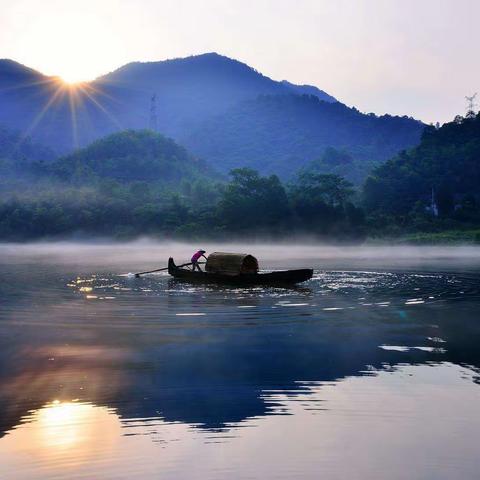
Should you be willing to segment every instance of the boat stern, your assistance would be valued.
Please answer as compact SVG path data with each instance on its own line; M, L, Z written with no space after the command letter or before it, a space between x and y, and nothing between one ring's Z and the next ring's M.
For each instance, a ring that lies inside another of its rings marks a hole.
M169 257L168 264L168 272L171 276L173 274L173 270L174 272L177 268L177 267L172 257Z

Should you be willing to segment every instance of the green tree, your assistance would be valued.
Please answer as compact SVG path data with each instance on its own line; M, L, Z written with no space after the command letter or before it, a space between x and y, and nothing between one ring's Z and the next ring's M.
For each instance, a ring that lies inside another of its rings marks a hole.
M280 226L288 219L290 213L288 199L284 188L276 175L265 177L260 176L257 171L247 168L231 170L232 181L226 186L218 206L219 220L232 230L249 232Z
M363 224L362 212L351 204L348 200L354 195L352 184L340 176L331 174L317 174L310 172L302 172L290 189L290 198L292 207L298 220L300 229L307 232L323 235L333 234L337 236L351 236L354 229Z
M345 202L352 196L354 192L352 184L339 175L331 174L317 174L309 172L305 172L300 175L296 188L298 190L300 189L304 191L306 195L321 201L333 207L338 206L344 206Z

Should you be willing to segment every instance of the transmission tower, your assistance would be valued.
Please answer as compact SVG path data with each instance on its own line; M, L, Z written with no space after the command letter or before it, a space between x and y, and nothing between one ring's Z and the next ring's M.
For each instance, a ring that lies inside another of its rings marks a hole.
M150 106L149 129L154 131L156 132L158 128L157 121L157 117L156 98L156 94L153 94L151 98L150 105Z
M475 113L476 108L477 104L475 101L475 100L477 96L477 92L470 96L465 96L465 98L467 102L467 115L470 114Z

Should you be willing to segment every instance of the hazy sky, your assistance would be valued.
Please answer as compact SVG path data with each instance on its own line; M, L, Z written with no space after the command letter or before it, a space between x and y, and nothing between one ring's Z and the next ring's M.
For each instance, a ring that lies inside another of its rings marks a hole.
M480 14L480 0L157 0L0 0L0 58L11 58L46 73L59 75L68 80L91 79L133 60L159 60L213 51L241 60L274 79L313 84L333 95L345 103L366 112L412 115L425 121L446 121L465 111L465 96L480 90L480 63L478 57Z

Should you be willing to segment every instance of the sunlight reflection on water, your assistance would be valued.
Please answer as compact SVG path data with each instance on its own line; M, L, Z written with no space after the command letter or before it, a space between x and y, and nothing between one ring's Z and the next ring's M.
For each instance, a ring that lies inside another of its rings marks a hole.
M472 381L473 372L467 368L446 363L436 365L434 377L429 366L401 366L393 371L367 371L363 377L349 377L340 382L298 382L296 391L265 390L260 394L263 401L274 406L271 416L252 418L241 424L226 424L221 429L203 430L194 424L171 422L160 416L134 419L119 417L115 409L75 402L53 402L32 413L2 441L2 466L9 472L22 472L22 478L39 478L39 473L54 478L130 478L134 471L143 478L155 478L160 471L163 478L282 478L300 475L304 478L316 478L320 471L327 478L384 478L385 468L392 469L389 478L451 478L452 472L463 472L462 478L474 478L480 464L475 449L480 423L476 401L480 400L480 391ZM452 442L461 433L462 442ZM453 389L461 389L462 395L455 394ZM447 458L444 447L449 445ZM454 400L457 408L451 411Z

